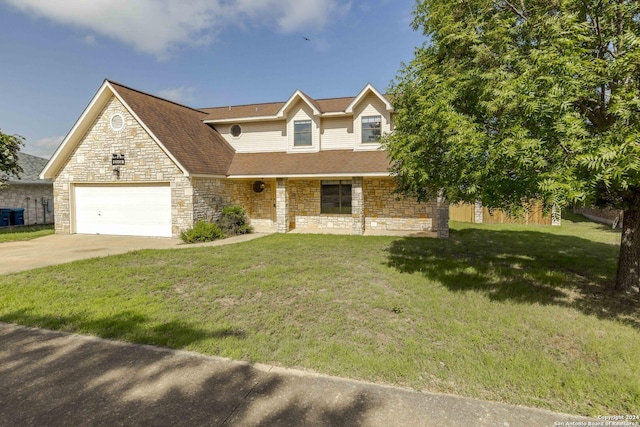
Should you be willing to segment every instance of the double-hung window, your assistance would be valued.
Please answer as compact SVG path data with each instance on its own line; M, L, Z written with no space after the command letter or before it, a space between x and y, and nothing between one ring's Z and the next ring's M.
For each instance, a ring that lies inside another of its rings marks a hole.
M379 141L381 134L381 116L366 116L362 117L362 143L374 143Z
M333 180L331 181L321 181L321 213L330 214L352 214L352 184L350 180Z
M312 120L299 120L294 122L294 147L311 146L312 144Z

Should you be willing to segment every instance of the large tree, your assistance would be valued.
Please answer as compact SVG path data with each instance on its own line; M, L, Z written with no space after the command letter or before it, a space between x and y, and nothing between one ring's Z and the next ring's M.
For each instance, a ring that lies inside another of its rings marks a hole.
M414 14L414 29L421 29L427 38L425 44L416 50L414 59L403 67L391 88L395 106L395 131L383 139L392 160L399 190L422 200L443 196L453 203L480 201L486 206L516 211L530 200L541 200L546 205L592 204L624 210L624 227L616 282L611 286L620 291L633 291L640 283L640 7L635 0L426 0L417 4Z
M24 138L18 135L7 135L0 130L0 189L4 184L5 177L12 175L17 176L22 172L22 169L18 163L18 153L24 142Z

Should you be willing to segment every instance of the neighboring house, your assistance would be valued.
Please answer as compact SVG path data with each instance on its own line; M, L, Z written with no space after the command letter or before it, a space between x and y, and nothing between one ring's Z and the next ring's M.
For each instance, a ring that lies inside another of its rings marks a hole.
M395 186L389 174L389 162L378 141L379 135L392 130L392 107L388 99L369 84L355 97L316 100L297 90L286 102L194 109L106 80L42 172L41 178L54 179L56 233L93 233L175 237L201 219L211 220L226 205L237 204L246 208L252 224L258 230L286 232L296 228L307 231L336 230L361 235L366 230L401 230L431 233L440 237L448 237L448 204L435 201L421 204L393 193Z
M13 175L3 175L6 186L0 188L0 208L24 209L24 225L43 224L49 224L54 222L53 195L53 181L49 179L43 180L38 177L47 163L46 159L19 152L18 157L18 163L24 171L17 177Z

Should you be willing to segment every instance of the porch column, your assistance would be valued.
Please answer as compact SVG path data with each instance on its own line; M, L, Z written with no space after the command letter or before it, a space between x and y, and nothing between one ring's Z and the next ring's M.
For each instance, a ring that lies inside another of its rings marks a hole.
M364 206L363 181L363 177L352 177L352 234L357 235L362 235L365 229Z
M285 233L289 231L289 195L287 189L287 178L276 178L276 211L277 233Z
M442 196L438 196L437 201L437 238L449 238L449 204L446 199Z

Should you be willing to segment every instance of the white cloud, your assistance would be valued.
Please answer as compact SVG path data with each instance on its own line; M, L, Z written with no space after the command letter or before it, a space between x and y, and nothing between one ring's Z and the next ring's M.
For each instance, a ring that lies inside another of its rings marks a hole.
M157 93L158 96L175 102L187 105L193 101L194 99L195 88L191 87L181 86L177 88L170 88L159 90Z
M225 27L232 25L242 27L264 27L286 33L300 31L318 31L332 21L345 15L351 9L351 2L342 0L202 0L52 0L1 0L26 13L46 18L64 25L69 25L120 41L142 52L154 55L160 59L165 58L178 46L210 44Z
M26 140L25 145L21 150L21 151L32 155L49 159L58 147L63 140L65 136L54 136L52 137L45 137L32 142L33 141Z

